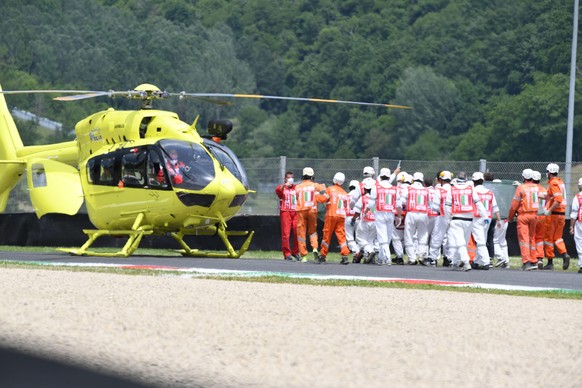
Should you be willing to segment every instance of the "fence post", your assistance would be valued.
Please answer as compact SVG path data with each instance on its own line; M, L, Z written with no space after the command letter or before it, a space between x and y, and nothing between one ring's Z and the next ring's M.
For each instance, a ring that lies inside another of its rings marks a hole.
M375 171L377 176L379 173L379 157L373 157L372 159L374 171Z
M286 156L280 156L279 168L280 170L280 182L284 182L285 175L286 169Z
M485 172L487 171L487 165L486 167L487 161L484 159L480 159L480 164L479 171L484 173Z

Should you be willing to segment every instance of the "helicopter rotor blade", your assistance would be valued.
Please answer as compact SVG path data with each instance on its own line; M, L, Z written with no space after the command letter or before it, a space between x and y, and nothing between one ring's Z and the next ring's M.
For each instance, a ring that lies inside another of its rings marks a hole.
M60 96L53 99L59 101L72 101L107 96L112 97L119 96L144 100L159 99L163 99L172 96L176 96L181 99L186 98L191 98L200 101L217 105L230 105L233 103L218 98L236 98L277 100L298 101L347 104L366 106L373 106L400 109L413 109L409 106L344 100L313 98L291 97L253 94L208 93L188 93L184 91L177 93L170 93L163 91L155 90L101 91L59 90L32 90L4 91L0 90L0 94L48 94L52 93L65 94L74 94L70 96Z
M190 93L182 92L177 95L184 97L210 97L233 98L271 99L278 100L300 101L330 103L352 104L356 105L373 106L402 109L412 109L412 107L408 106L389 104L364 102L340 100L313 98L290 97L265 95L247 94L237 94L215 93Z
M223 106L232 105L232 103L227 101L211 98L209 97L211 96L206 96L203 94L199 95L201 96L197 96L193 95L196 93L187 93L183 91L179 93L168 93L169 96L176 96L180 98L180 99L189 98L199 101Z

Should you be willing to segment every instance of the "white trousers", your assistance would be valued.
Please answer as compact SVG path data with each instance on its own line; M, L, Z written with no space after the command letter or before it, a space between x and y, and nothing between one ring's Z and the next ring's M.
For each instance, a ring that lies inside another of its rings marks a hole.
M346 240L348 247L352 253L355 253L359 251L359 248L355 240L355 224L353 227L351 224L352 217L350 216L349 216L345 218L345 222L344 227L345 228ZM356 221L357 225L358 221Z
M410 212L406 216L404 232L404 241L406 253L409 261L414 262L418 259L422 259L427 251L428 241L428 216L426 213ZM414 241L415 235L417 239L417 245Z
M360 220L356 228L356 241L359 247L364 250L364 252L369 254L375 250L376 230L375 222Z
M392 240L392 246L394 250L396 257L403 258L404 254L404 248L403 244L404 234L404 229L399 229L395 227L394 227L393 231Z
M429 244L428 257L434 260L439 260L441 246L442 246L446 236L447 228L446 220L444 216L437 216L435 217L429 217Z
M487 240L487 234L491 223L486 223L486 219L480 218L474 218L472 225L472 235L475 241L477 250L474 262L481 265L490 265L490 259L488 251L486 244Z
M506 238L506 234L508 226L508 221L502 221L501 224L502 226L499 228L496 227L494 233L494 254L498 261L507 262L509 261L508 249L507 244Z
M582 267L582 223L578 222L575 223L574 234L574 239L578 256L578 265L581 269Z
M395 215L391 212L383 212L377 211L375 214L375 220L376 236L377 242L379 246L379 259L383 261L390 261L391 258L390 247L389 247L392 240L394 227L394 221Z
M472 220L466 220L452 219L447 232L447 239L451 254L449 258L454 266L458 266L461 262L465 264L469 263L470 259L467 248L467 243L470 237L472 229Z

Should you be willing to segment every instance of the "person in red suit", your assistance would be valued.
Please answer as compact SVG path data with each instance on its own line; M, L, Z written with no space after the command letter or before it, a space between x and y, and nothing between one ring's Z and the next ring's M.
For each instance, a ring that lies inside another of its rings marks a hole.
M299 253L299 246L297 236L297 193L292 171L286 171L284 178L284 183L276 187L275 192L279 200L280 223L281 229L281 246L283 255L285 260L293 260L294 257L298 262L302 259Z

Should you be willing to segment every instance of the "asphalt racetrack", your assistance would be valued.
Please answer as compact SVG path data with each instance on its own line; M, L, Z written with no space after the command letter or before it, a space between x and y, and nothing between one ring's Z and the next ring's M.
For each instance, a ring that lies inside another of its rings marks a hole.
M369 280L392 279L414 282L457 282L478 283L484 287L512 289L534 289L543 288L582 291L582 275L575 272L565 272L561 270L562 260L556 259L556 271L524 271L519 268L506 269L494 268L488 271L474 270L467 272L456 271L450 268L400 265L381 266L352 263L346 266L336 263L316 264L312 261L305 263L291 261L247 258L240 259L196 258L157 256L133 256L126 258L82 257L59 252L39 253L0 252L0 261L38 262L48 264L65 263L69 265L80 264L78 265L96 264L145 267L157 267L183 269L192 269L224 271L246 271L256 273L273 273L292 276L297 274L306 275L315 275L315 277L338 276L371 278ZM576 266L576 259L572 258L570 266Z

